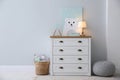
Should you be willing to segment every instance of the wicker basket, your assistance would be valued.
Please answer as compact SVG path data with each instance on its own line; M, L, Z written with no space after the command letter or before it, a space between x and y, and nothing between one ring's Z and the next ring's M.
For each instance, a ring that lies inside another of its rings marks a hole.
M49 74L49 62L45 61L47 62L35 62L35 67L36 75L45 75Z

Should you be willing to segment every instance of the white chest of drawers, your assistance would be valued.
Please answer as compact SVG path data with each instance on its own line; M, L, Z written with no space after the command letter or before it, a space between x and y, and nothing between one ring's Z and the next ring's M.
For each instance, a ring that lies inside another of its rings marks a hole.
M52 47L51 62L51 75L86 75L90 76L91 74L91 37L89 36L84 37L76 36L72 37L68 36L61 36L63 37L55 36L51 36L52 40Z

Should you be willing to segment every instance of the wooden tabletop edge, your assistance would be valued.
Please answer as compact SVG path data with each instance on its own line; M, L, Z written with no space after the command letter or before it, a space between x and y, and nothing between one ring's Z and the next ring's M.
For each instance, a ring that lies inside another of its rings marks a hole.
M92 38L92 36L50 36L50 38Z

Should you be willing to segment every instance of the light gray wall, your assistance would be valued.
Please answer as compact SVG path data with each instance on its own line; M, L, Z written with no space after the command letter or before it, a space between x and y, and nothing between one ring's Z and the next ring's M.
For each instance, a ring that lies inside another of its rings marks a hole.
M86 0L85 9L86 7L86 19L88 24L88 28L91 30L92 36L92 45L91 43L92 47L92 63L93 63L100 60L106 60L107 58L107 54L106 39L106 22L105 24L106 20L106 14L105 16L106 11L105 9L106 5L106 1L104 0Z
M85 18L88 24L88 27L92 34L92 62L94 62L98 60L105 60L107 56L106 53L106 40L105 35L106 31L105 24L105 0L0 0L0 64L2 65L17 64L15 65L28 64L33 64L33 55L34 53L38 53L45 54L49 56L51 53L51 40L49 37L54 28L56 28L52 26L54 25L57 19L58 21L60 17L56 14L58 12L58 8L71 7L84 7L85 11Z
M107 13L108 11L107 16L107 39L108 43L107 41L108 53L108 60L113 62L116 66L117 72L118 73L120 74L120 0L107 0Z

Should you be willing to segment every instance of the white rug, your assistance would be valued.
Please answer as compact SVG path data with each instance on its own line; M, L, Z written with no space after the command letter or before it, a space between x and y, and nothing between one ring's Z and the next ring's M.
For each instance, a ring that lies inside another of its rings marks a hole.
M38 77L34 78L34 80L120 80L120 77L101 77L93 76L89 77L85 76L36 76Z

